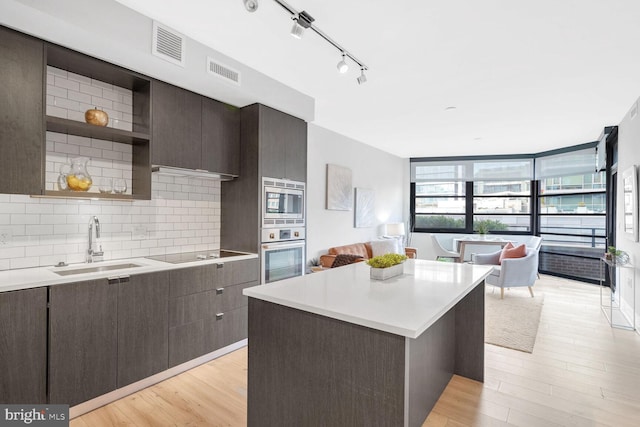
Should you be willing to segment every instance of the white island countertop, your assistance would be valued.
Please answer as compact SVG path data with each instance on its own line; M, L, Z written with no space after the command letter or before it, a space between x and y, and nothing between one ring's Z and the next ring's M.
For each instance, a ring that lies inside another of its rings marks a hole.
M370 279L369 266L363 262L250 288L243 290L244 295L254 298L410 338L417 338L488 276L492 270L492 266L416 260L413 274L406 274L382 281Z

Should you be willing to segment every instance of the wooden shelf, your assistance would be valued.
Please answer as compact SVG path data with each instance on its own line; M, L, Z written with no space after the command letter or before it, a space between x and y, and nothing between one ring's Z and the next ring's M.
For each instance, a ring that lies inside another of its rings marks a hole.
M128 131L112 128L92 125L85 123L67 119L50 116L46 116L46 129L49 131L90 138L105 140L134 145L149 142L150 138L149 134Z
M134 197L130 194L95 193L91 192L60 191L48 190L42 195L30 195L34 198L70 198L92 200L92 199L124 201L133 201Z

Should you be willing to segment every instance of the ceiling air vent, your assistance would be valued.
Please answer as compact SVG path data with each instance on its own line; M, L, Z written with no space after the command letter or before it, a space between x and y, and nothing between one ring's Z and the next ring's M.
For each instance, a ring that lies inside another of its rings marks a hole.
M184 67L185 65L185 56L186 40L184 36L165 26L155 21L153 23L153 40L152 53L156 56L175 64Z
M240 85L240 74L238 71L231 68L217 61L210 57L207 57L207 72L223 79L228 82Z

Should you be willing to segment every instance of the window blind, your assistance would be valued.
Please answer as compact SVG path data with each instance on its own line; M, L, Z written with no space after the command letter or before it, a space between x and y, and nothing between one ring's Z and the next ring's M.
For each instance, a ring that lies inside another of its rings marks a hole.
M567 176L581 175L595 173L596 157L596 149L594 147L546 156L537 157L535 163L535 176L537 180L548 178Z

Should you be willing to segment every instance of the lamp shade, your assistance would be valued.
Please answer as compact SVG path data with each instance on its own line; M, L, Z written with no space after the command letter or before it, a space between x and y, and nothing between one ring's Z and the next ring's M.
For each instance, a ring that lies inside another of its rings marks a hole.
M405 234L405 230L404 223L392 223L390 224L386 224L386 232L385 234L389 236L404 236Z

